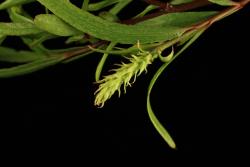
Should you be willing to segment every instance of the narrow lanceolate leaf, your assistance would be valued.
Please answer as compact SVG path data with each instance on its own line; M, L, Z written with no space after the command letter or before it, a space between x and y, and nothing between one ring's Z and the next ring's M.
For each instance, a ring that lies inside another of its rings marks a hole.
M174 141L167 130L164 127L157 118L153 111L153 110L151 106L150 99L150 95L153 87L156 81L162 72L163 72L164 68L162 66L156 73L152 79L149 86L148 90L147 99L147 109L149 117L152 123L156 129L166 142L167 142L170 147L175 149L176 147L176 145ZM171 61L169 61L165 64L170 64Z
M189 28L169 26L163 27L146 27L133 25L133 26L119 24L119 23L110 22L102 19L87 12L78 8L66 0L59 0L55 1L47 0L37 0L41 3L56 15L72 26L83 32L87 33L97 38L114 42L126 44L135 44L138 40L142 43L149 43L162 41L169 40L182 35Z
M56 16L51 14L40 14L35 17L34 22L37 27L52 34L54 34L60 36L69 36L78 35L83 33L69 25L62 20Z
M233 0L209 0L210 2L223 6L230 6L237 5L237 3L232 1Z
M186 49L206 30L204 29L197 31L194 35L182 48L177 54L173 56L171 55L172 58L160 67L155 74L152 79L148 88L147 99L147 108L150 119L156 129L163 138L168 144L171 148L176 148L176 146L173 139L171 137L168 132L163 126L160 122L155 115L151 106L150 99L150 95L153 87L159 77L162 73L175 58L176 58ZM171 52L170 54L172 54Z
M17 51L13 49L5 47L0 46L0 61L3 62L20 63L25 63L38 60L43 58L47 58L45 57L47 56L39 53L28 51Z
M31 23L0 23L0 34L12 36L17 36L28 35L40 33L43 31L39 29L33 24Z
M23 4L28 3L35 1L36 0L5 0L4 2L0 3L0 10L8 8L12 6Z
M5 78L17 76L26 74L34 72L42 69L49 66L56 64L60 62L65 58L61 57L55 56L57 57L52 57L48 58L40 59L36 61L34 61L30 63L25 64L16 66L15 67L0 69L0 78Z
M67 0L59 0L55 1L47 0L37 0L46 7L56 15L72 26L83 32L87 33L97 38L114 42L126 44L135 44L138 40L142 43L148 43L159 42L173 39L180 36L189 29L191 25L185 25L185 28L181 25L176 24L174 25L168 24L169 21L173 22L176 15L168 14L164 16L169 17L168 21L161 20L161 24L153 25L149 27L148 26L130 25L125 25L104 20L85 11L78 8ZM187 20L192 19L184 15L187 13L179 13L179 15L182 15L181 19ZM202 13L197 13L197 17ZM153 18L153 20L157 18Z

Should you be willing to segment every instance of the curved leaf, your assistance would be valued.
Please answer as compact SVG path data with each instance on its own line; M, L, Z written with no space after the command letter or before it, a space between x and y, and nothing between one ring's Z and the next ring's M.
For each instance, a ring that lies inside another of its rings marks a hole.
M163 138L168 144L171 148L176 148L176 146L173 140L167 131L160 122L155 115L152 109L150 101L150 95L153 87L155 83L159 77L169 64L176 58L198 38L205 30L206 29L201 29L203 30L198 31L182 48L174 57L160 67L155 74L152 79L148 88L147 99L147 108L150 119L156 129Z
M15 7L10 7L12 8L8 9L9 17L10 17L12 21L17 22L28 22L33 24L33 18L26 14L25 13L21 7L22 6L13 6Z
M35 1L36 0L6 0L0 4L0 10L8 8L12 6L23 4L28 3Z
M171 148L176 148L176 145L174 141L168 132L163 126L157 118L154 113L151 106L150 99L150 95L153 87L156 81L160 75L164 70L167 65L170 64L171 61L170 61L161 66L152 79L148 88L147 99L147 109L149 117L154 126L159 133L168 144Z

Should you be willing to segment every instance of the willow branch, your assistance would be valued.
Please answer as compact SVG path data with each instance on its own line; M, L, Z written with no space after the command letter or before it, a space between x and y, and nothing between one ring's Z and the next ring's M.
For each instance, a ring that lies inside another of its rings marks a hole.
M145 0L146 2L159 6L159 7L163 7L163 3L165 6L164 10L151 14L145 16L141 18L125 20L120 23L125 24L135 24L142 21L149 19L168 13L180 12L184 12L187 11L206 6L211 5L210 1L204 0L197 0L193 1L190 3L179 5L174 6L166 5L167 4L156 0ZM217 15L204 22L197 25L193 26L193 28L199 28L205 26L209 26L215 22L228 15L231 14L230 11L234 12L239 10L245 6L249 3L250 3L250 0L240 0L242 1L238 1L237 5L235 6L230 7L222 11ZM90 47L89 46L85 46L80 49L75 50L73 51L69 51L64 53L65 58L70 58L90 51ZM96 48L104 45L107 44L107 41L102 40L100 41L90 45L92 48ZM165 7L168 6L167 8Z

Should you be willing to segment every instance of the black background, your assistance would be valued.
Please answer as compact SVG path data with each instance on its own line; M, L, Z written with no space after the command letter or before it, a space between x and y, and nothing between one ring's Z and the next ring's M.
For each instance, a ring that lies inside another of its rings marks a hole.
M245 9L215 24L193 45L181 56L172 63L158 81L152 92L152 106L163 125L169 130L177 145L177 150L171 150L155 130L148 117L146 107L146 99L147 87L151 78L161 63L157 62L149 67L146 75L141 75L132 87L127 89L127 93L119 98L113 97L101 110L93 106L94 96L93 94L97 87L94 83L94 74L100 55L96 54L68 64L58 65L29 75L6 79L0 79L0 111L3 124L1 128L8 133L2 136L7 142L2 144L8 146L4 155L26 156L22 160L27 161L31 158L41 162L51 159L55 161L66 162L73 156L71 163L80 162L82 165L94 158L94 162L114 162L119 159L123 162L157 162L172 166L183 163L190 165L215 164L218 160L222 162L241 161L235 156L241 154L246 149L245 134L249 131L247 127L247 117L249 98L248 90L249 64L248 60L249 54L250 25L249 27L250 5Z

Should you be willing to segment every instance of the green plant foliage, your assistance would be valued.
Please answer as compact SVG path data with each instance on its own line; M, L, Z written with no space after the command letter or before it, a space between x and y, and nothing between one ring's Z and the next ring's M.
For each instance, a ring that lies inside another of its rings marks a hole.
M35 34L41 33L42 31L34 25L30 23L0 23L0 34L6 35L9 36L19 36Z
M36 0L7 0L5 1L0 4L0 10L4 9L17 5L28 3L35 1Z
M17 51L13 49L5 47L0 46L0 61L3 62L20 63L26 63L34 61L42 58L46 58L46 55L39 53L37 53L29 51Z
M230 6L237 5L237 3L236 3L231 0L209 0L210 2L223 6Z
M42 58L39 59L22 65L15 66L15 67L0 69L0 77L3 78L8 77L12 77L22 75L29 73L31 73L49 66L51 66L58 63L63 60L63 58L59 56L58 57Z
M188 3L194 1L192 0L172 0L171 3L173 5L178 5Z
M155 27L155 29L135 25L133 26L124 25L107 21L102 19L87 12L78 8L73 5L68 1L64 0L53 1L49 0L37 0L49 9L56 15L62 19L66 22L84 33L87 33L91 35L101 39L120 43L125 44L132 44L136 43L139 38L142 43L158 42L165 40L169 40L179 36L187 30L187 29L183 27L167 26L163 28L161 27ZM167 27L168 31L164 31Z
M69 25L56 16L51 14L41 14L37 16L36 16L34 20L34 24L39 28L42 30L46 31L52 34L59 36L70 36L82 34L81 32L74 28Z
M129 0L104 0L100 1L82 0L77 1L81 5L75 5L69 0L6 0L0 3L0 9L8 14L10 21L6 22L0 21L0 62L14 63L13 67L5 68L0 68L0 78L4 78L18 76L34 72L59 63L65 63L82 58L94 52L99 52L103 54L97 67L95 77L98 87L95 93L95 99L94 104L99 107L103 107L106 102L116 93L120 96L122 92L126 93L127 87L132 85L136 80L137 77L146 72L149 65L154 65L155 59L160 59L163 63L153 77L149 85L146 101L149 118L155 128L171 148L176 148L175 142L156 116L151 105L150 99L150 95L154 85L165 69L172 62L185 50L207 29L214 23L242 9L250 0L233 1L229 0L173 0L169 2L153 0L145 0L145 8L137 12L127 20L123 20L119 17L121 12L129 12L126 7L135 1ZM111 55L120 55L122 62L108 74L103 69L105 63ZM27 49L19 50L14 47L8 47L5 42L11 35L21 39L21 43L27 46ZM66 44L59 49L50 49L45 47L44 42L52 39L63 40ZM31 16L29 11L25 11L23 5L31 5L34 3L39 4L42 12L35 16ZM162 55L167 48L173 51L168 55ZM199 7L204 7L209 8L213 3L212 8L206 11ZM220 10L213 7L217 5L222 5Z

